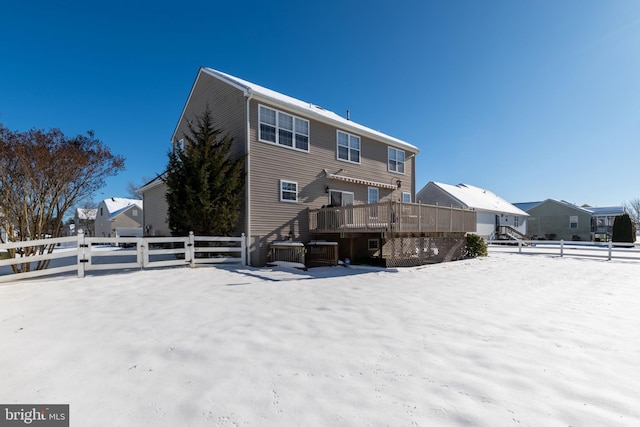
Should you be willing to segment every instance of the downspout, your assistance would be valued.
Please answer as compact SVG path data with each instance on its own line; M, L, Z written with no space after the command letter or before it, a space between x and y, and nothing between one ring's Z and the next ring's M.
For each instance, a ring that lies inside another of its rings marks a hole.
M251 88L247 88L245 93L246 99L246 145L245 150L246 154L245 167L246 165L245 184L246 201L245 205L246 225L247 253L246 255L247 265L251 265L251 244L252 240L251 223L251 193L250 180L251 160L250 151L251 147L250 142L250 102L254 95Z

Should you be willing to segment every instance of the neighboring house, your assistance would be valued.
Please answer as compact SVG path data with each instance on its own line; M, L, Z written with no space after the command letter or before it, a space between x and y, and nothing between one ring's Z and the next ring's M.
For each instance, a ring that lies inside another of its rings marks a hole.
M613 229L613 225L616 217L627 213L626 209L622 206L602 207L593 207L585 205L583 207L591 212L591 231L592 235L591 240L596 241L609 241L612 239Z
M122 198L111 198L103 200L98 206L95 222L95 237L138 237L143 235L143 204L142 200Z
M625 208L621 206L607 207L593 207L586 205L580 206L567 202L550 199L540 202L516 203L516 205L530 214L528 222L528 233L532 239L587 241L611 241L613 225L616 216L626 213Z
M166 186L163 181L163 173L135 191L142 196L143 205L149 207L143 213L144 236L156 237L167 236L171 235L167 222L167 217L168 207L165 196L166 190Z
M421 203L443 206L451 206L459 208L474 209L477 213L477 223L476 234L486 239L525 239L527 231L526 219L530 215L488 190L466 184L451 185L431 181L416 194L416 200Z
M529 236L532 240L544 239L546 240L591 241L591 211L580 207L568 202L551 199L540 202L514 203L514 205L525 211L529 214L528 223L527 227Z
M82 229L86 236L95 236L95 223L98 210L97 208L77 208L74 219L74 228L76 233Z
M208 68L200 68L171 140L174 147L183 144L188 123L209 108L217 127L233 138L231 154L235 158L245 156L246 185L242 199L239 223L235 234L245 233L249 241L249 261L253 266L266 265L271 242L290 240L307 242L313 238L340 242L341 258L366 255L379 251L388 240L386 232L395 226L396 214L392 202L413 202L415 194L415 156L419 150L413 145L364 126L310 103L301 101L230 75ZM138 190L144 201L145 228L151 236L171 235L167 223L166 185L159 177ZM375 205L366 211L366 218L358 216L365 211L360 207L370 203Z

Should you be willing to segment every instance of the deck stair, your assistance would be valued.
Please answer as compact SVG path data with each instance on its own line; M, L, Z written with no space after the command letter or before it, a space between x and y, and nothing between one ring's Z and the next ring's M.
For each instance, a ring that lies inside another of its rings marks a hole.
M527 240L526 235L513 228L509 226L499 226L497 233L497 240Z

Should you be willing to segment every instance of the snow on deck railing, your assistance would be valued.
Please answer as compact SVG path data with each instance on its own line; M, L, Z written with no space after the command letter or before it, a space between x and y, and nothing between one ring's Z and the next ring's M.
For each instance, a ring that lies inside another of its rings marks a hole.
M533 254L556 255L562 257L568 256L601 258L609 260L616 259L622 259L640 261L640 243L606 242L567 241L561 240L557 241L537 240L488 240L489 251L500 252L507 252L523 254Z
M86 272L94 270L137 269L185 265L192 267L205 264L232 263L246 265L246 239L244 233L239 237L196 236L192 233L183 237L88 237L81 230L77 236L23 241L0 244L0 278L0 282L6 282L24 278L30 278L68 272L77 271L78 277L84 277ZM50 247L54 247L53 252L40 255L24 256L25 248L38 247ZM49 268L40 270L35 269L36 263L50 260ZM21 273L13 273L12 266L18 265ZM15 252L15 256L11 257L8 251Z

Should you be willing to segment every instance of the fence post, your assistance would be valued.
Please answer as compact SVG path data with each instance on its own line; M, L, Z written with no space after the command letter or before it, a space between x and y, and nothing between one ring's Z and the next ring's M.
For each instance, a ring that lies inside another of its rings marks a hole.
M85 241L84 230L80 229L78 232L77 250L78 278L85 278L85 265L86 261L85 256Z
M610 261L612 258L612 241L609 241L608 244L608 260Z
M563 257L564 241L565 240L561 240L560 243L560 257Z
M522 240L518 239L518 244L519 252L521 255L522 251Z
M241 262L243 266L247 266L246 259L246 247L247 249L246 238L245 233L241 233Z
M144 245L143 238L139 238L136 242L136 253L137 263L139 264L141 271L144 267L148 262L145 262L145 249Z
M187 246L185 252L187 252L190 254L190 267L195 267L195 242L194 235L193 231L189 231L189 238Z

